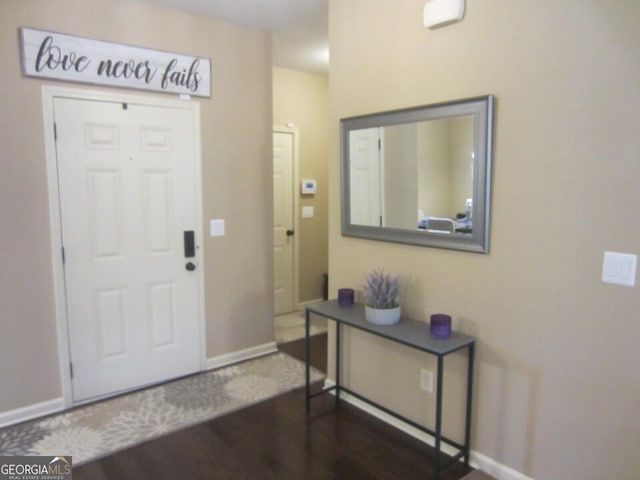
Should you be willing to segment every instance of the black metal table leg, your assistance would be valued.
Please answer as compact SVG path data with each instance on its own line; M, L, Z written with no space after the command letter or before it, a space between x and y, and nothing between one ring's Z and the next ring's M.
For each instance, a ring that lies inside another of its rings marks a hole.
M310 410L310 394L311 396L310 387L310 313L308 309L305 309L305 340L306 344L305 355L305 374L306 396L306 410L308 414Z
M475 344L471 343L468 347L468 363L467 396L466 413L465 436L464 446L466 450L466 453L464 457L464 462L468 467L470 458L470 437L471 427L472 405L472 397L473 385Z
M436 406L435 436L434 469L434 473L433 480L439 480L440 475L441 457L441 447L442 425L442 408L443 386L443 356L439 355L437 357L437 373Z
M340 392L340 379L341 343L341 322L336 321L336 361L335 374L336 390L335 388L336 406L337 406L339 402Z

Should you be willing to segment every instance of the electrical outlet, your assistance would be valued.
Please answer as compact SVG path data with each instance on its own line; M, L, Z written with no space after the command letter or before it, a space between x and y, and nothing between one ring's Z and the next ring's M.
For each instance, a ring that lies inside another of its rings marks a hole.
M428 393L433 393L433 373L429 370L421 369L420 374L420 386L422 390Z

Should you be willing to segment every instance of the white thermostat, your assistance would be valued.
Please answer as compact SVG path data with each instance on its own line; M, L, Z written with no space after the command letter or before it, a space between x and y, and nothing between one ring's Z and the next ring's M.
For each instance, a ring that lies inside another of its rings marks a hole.
M301 193L304 195L314 194L316 193L317 183L315 179L305 179L301 181Z

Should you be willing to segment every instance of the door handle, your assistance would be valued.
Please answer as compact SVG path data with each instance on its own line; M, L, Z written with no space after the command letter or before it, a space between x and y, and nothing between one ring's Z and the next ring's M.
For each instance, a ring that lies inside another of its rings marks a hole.
M195 251L195 236L194 231L184 231L184 254L185 258L191 258L196 256Z
M293 236L294 234L294 230L290 229L286 231L286 235L289 236Z

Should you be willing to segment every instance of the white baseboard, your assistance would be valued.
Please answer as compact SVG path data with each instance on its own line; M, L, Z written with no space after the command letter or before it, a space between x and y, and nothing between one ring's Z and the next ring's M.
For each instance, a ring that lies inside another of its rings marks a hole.
M58 398L47 401L0 413L0 428L30 420L43 416L60 412L65 408L64 398Z
M354 406L383 421L404 432L433 447L435 443L434 437L398 419L367 403L344 392L340 392L340 397ZM470 464L473 468L481 470L495 477L499 480L535 480L502 464L481 453L471 450L470 455ZM441 443L441 451L449 455L455 455L459 451L445 443ZM325 382L325 388L334 386L336 384L331 380L326 379Z
M276 342L270 342L265 344L238 351L214 357L208 358L206 361L206 369L208 370L225 366L268 354L273 353L278 351Z
M299 310L305 310L305 308L309 305L316 304L321 302L324 301L322 298L318 298L320 299L317 299L301 302L298 303L296 309Z
M472 451L471 456L473 467L481 470L501 480L533 480L533 479L505 465L499 463L493 459L485 455L478 452Z

